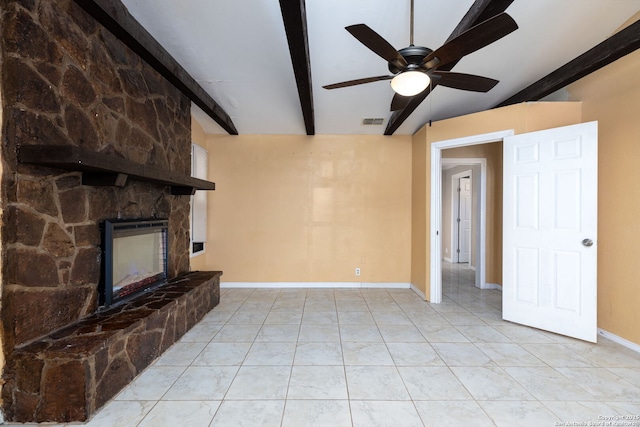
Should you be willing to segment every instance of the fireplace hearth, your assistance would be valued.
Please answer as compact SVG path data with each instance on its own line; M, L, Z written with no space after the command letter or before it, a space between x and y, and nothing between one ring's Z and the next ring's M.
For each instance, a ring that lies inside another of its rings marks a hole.
M101 407L112 398L219 303L219 285L221 272L189 272L169 280L166 284L88 317L41 339L16 349L7 364L11 374L9 385L5 384L5 416L15 422L52 422L63 423L87 420Z

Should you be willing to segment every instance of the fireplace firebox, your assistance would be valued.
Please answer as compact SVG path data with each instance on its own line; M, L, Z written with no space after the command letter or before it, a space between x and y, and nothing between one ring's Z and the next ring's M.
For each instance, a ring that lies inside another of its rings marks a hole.
M168 238L168 220L149 219L151 220L106 220L101 223L102 239L102 272L99 290L99 302L101 307L108 307L128 299L142 292L150 290L167 282Z

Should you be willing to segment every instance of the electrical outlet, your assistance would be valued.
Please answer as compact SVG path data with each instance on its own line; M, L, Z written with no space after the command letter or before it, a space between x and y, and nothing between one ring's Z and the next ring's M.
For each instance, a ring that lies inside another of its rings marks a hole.
M361 271L360 268L356 268L355 270L355 274L356 276L360 276Z

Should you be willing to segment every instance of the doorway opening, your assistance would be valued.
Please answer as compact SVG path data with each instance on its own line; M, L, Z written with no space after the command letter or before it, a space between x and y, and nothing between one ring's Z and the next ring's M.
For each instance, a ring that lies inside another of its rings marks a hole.
M442 246L442 260L446 262L447 280L454 278L458 275L464 273L471 285L480 288L484 288L484 282L479 274L481 270L477 269L480 254L479 237L481 230L486 230L486 177L487 163L485 158L451 158L447 156L456 154L456 150L447 150L443 151L442 168L441 208L442 226L440 231Z
M473 192L472 185L477 185L474 181L480 172L474 173L473 169L466 169L472 165L451 163L444 165L442 169L443 177L443 191L442 212L443 222L442 237L444 252L444 260L455 264L467 264L471 267L476 265L472 258L476 253L472 249L472 243L475 239L474 235L478 230L478 226L474 222L477 216L477 209L474 202L474 192L477 200L477 191ZM461 169L465 169L461 172L457 172Z
M467 171L460 177L454 177L452 184L452 188L455 192L452 198L454 205L452 210L453 214L451 217L452 221L452 254L456 263L473 265L472 258L472 249L471 251L473 228L472 223L475 212L472 201L472 171Z
M500 142L506 137L514 134L513 129L442 141L431 144L431 168L430 241L431 258L430 263L430 302L439 304L442 300L442 232L443 228L442 209L442 165L449 163L455 163L480 164L479 188L478 209L479 230L472 249L477 255L475 263L475 286L482 289L495 288L495 285L487 284L486 277L486 243L487 239L486 224L486 216L487 202L486 198L487 178L486 161L481 158L447 159L443 157L442 150L460 147L466 147L495 142Z
M495 231L481 236L481 255L486 251L493 261L490 277L504 286L501 298L501 319L592 342L597 342L597 253L592 236L597 236L597 122L584 123L526 133L514 137L512 130L434 143L431 147L431 204L430 243L431 255L430 294L433 302L442 302L442 260L441 256L442 236L442 180L441 176L442 150L451 147L467 147L464 152L477 153L491 146L499 148L500 167L492 154L494 168L492 181L503 186L494 186L496 194L490 205L494 210L493 219L486 222L495 226ZM478 265L482 275L487 270L486 257ZM487 235L492 238L493 244L487 242Z

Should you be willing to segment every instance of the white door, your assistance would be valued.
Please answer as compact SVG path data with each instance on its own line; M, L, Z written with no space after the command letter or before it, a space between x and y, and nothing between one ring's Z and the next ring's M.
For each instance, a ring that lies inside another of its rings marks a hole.
M472 211L472 191L471 178L466 177L459 180L459 207L458 220L459 228L458 237L459 241L458 248L458 263L469 263L471 256L471 233Z
M597 285L596 281L597 247L597 121L504 138L503 213L503 319L593 342L597 339Z

